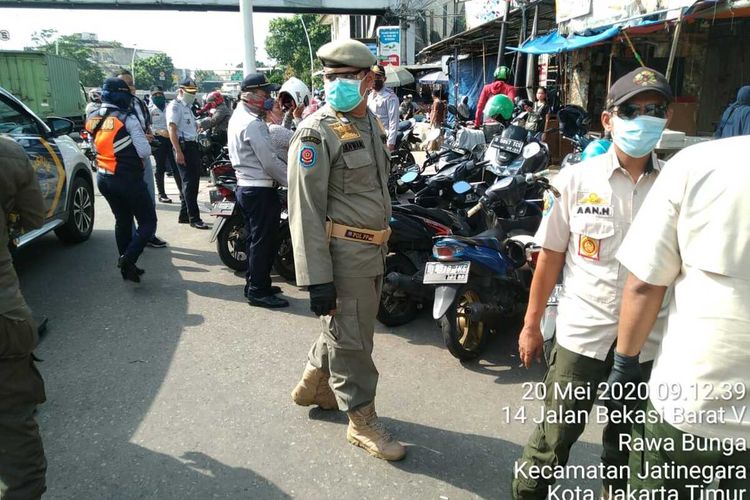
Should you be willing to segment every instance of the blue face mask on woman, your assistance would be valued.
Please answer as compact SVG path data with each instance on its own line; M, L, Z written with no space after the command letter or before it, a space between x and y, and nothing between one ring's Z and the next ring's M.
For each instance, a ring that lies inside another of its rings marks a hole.
M613 120L614 127L612 133L613 142L619 149L629 156L636 158L640 158L645 156L652 152L660 138L667 122L666 118L659 118L651 116L643 115L627 120L614 115Z
M333 109L337 111L346 112L350 111L359 105L364 98L360 92L361 80L349 79L339 77L332 81L326 81L324 87L325 87L326 99Z

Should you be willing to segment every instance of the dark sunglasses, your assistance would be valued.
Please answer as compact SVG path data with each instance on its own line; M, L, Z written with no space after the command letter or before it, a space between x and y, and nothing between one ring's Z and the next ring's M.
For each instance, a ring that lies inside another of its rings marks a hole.
M667 115L668 105L664 104L648 104L644 105L626 104L628 103L616 106L611 110L620 117L627 120L635 119L639 116L649 116L659 118L666 118Z

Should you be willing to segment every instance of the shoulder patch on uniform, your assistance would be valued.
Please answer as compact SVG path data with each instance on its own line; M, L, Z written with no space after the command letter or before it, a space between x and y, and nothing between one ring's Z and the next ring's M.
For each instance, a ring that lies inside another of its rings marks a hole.
M300 149L299 156L299 161L302 167L307 168L312 168L316 164L317 160L317 151L314 147L310 146L304 146Z
M352 141L342 143L342 149L343 153L347 153L358 150L365 149L364 142L360 139Z
M552 210L555 204L555 197L551 192L547 191L544 196L543 216L547 216Z
M318 137L311 135L306 135L301 137L300 141L304 143L313 143L318 145L321 144L321 139Z

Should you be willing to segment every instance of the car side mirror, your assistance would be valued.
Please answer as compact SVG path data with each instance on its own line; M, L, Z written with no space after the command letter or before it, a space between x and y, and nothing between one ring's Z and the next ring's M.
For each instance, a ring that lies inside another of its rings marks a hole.
M59 117L50 117L47 119L47 123L50 128L52 132L52 136L57 137L69 134L73 132L74 122L68 119Z

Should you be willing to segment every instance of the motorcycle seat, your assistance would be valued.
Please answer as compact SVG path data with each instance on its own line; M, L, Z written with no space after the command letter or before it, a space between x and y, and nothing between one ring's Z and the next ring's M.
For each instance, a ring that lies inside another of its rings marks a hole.
M505 238L505 232L499 228L493 228L471 237L454 236L453 239L475 246L489 248L498 251L502 251L502 243Z
M449 213L441 209L432 208L428 208L413 204L409 205L394 205L393 208L396 211L400 211L432 220L449 227L453 227L456 223Z

